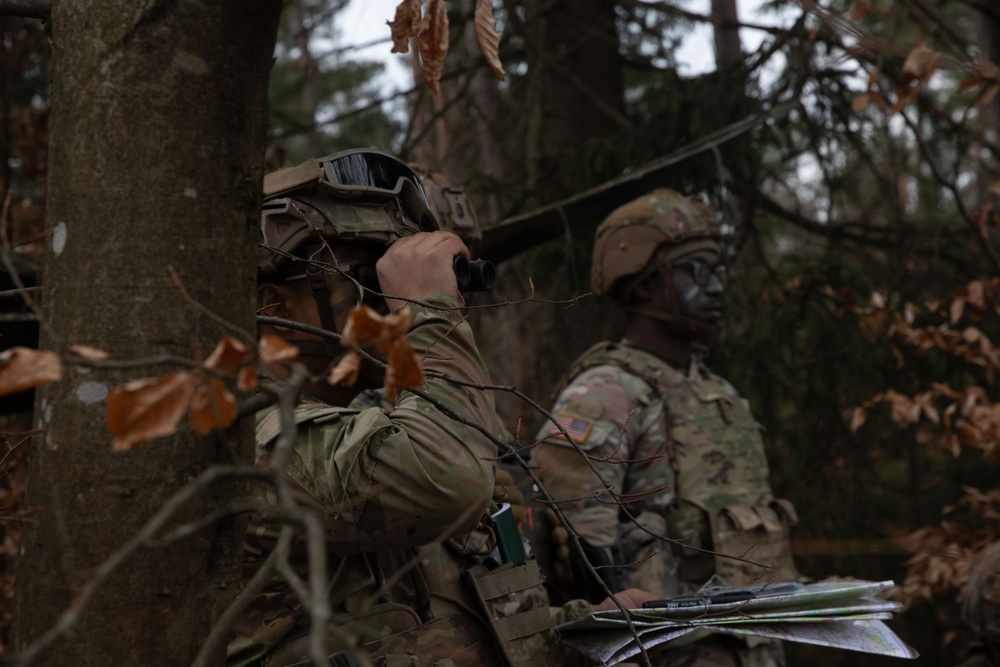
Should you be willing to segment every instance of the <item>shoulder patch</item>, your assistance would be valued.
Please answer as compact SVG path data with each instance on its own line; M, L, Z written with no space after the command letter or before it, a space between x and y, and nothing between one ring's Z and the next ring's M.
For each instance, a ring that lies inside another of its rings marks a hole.
M585 418L567 413L559 412L554 415L556 423L550 424L549 434L565 440L565 437L561 431L560 427L566 431L575 443L583 443L590 433L593 427L593 421Z

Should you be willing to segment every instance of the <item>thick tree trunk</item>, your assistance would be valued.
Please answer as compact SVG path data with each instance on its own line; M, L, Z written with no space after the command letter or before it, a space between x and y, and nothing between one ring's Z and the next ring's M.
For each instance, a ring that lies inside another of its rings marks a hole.
M227 322L253 332L255 231L259 211L265 139L267 83L281 0L220 0L211 3L101 2L94 0L61 0L53 5L53 102L48 211L50 238L46 257L43 348L59 348L72 342L100 347L117 359L139 359L167 353L187 357L207 355L226 329L186 300L167 272L172 266L194 299ZM15 605L14 653L33 643L66 610L99 564L128 541L166 499L211 464L248 457L249 423L215 437L195 437L183 421L181 433L130 453L113 453L105 421L105 395L113 388L133 378L158 375L175 369L161 365L118 371L68 368L62 381L40 389L34 419L44 435L34 440L27 499L37 522L26 531ZM55 642L37 664L81 667L115 665L190 665L219 610L234 596L241 534L237 521L214 525L169 546L147 548L121 566L82 613L73 635ZM226 501L231 490L217 489L185 507L178 521L194 520Z

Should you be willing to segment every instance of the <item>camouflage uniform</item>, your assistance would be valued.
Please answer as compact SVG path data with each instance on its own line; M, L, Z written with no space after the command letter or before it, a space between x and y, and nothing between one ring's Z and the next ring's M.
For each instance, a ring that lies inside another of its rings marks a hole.
M299 506L320 516L326 531L327 589L332 615L326 634L330 651L344 649L379 666L527 667L564 664L553 623L564 621L562 609L550 609L538 567L533 561L521 566L490 561L496 542L491 518L496 446L476 425L492 435L500 432L491 394L449 380L485 386L491 381L456 297L439 294L421 299L426 306L411 306L411 327L407 339L425 371L424 390L435 403L404 389L389 406L362 392L347 408L305 399L295 410L297 434L286 470ZM415 177L396 159L375 152L347 151L276 173L265 180L265 204L258 272L265 282L287 280L288 256L337 263L329 254L328 242L386 243L434 223ZM276 574L235 623L228 649L228 665L290 666L308 663L311 620L305 605L283 576ZM280 525L256 516L249 525L245 544L244 581L248 583L275 548ZM336 330L332 304L349 305L351 295L331 294L312 261L305 269L325 329ZM256 432L258 464L269 462L282 427L276 408L260 412ZM307 581L308 563L305 541L296 537L289 558L298 576ZM332 357L337 346L319 344Z
M773 498L760 430L745 401L726 380L711 372L696 353L684 366L674 365L626 341L598 343L581 356L568 371L552 410L555 421L541 428L534 456L547 489L583 542L587 561L615 565L597 570L612 591L634 586L666 597L693 592L716 574L731 585L800 579L791 558L788 527L798 521L790 502ZM659 665L771 665L784 663L779 643L738 640L715 635L685 647L665 651ZM673 223L672 199L662 211L653 206L653 214L662 216L659 229ZM621 273L634 276L649 261L640 257ZM707 553L703 549L768 565L771 569ZM677 214L682 234L699 227ZM637 242L607 245L635 253ZM655 239L658 227L651 223L640 232ZM672 545L664 537L680 541Z
M288 470L303 505L322 513L326 522L330 602L335 617L329 634L331 649L359 643L370 656L406 656L407 665L431 665L447 659L458 665L482 667L504 664L492 640L490 622L474 592L477 588L518 633L506 628L512 662L557 649L554 632L537 632L563 619L551 615L540 577L522 574L523 589L496 593L489 582L511 566L489 571L481 562L496 544L493 533L482 519L493 483L494 445L475 429L450 418L426 400L404 390L391 410L364 405L365 397L344 409L317 402L303 402L296 411L299 433ZM308 617L301 602L278 576L256 599L235 627L238 637L229 644L229 665L292 665L308 658ZM457 310L416 309L409 341L427 369L473 383L490 382L467 325ZM499 429L489 394L428 377L426 391L460 415L494 433ZM255 521L248 531L245 571L251 577L274 547L275 527ZM280 429L276 408L263 411L257 427L258 461L266 461ZM301 542L293 553L301 576L305 576L306 553ZM457 300L442 295L426 301L442 308L458 308ZM435 544L442 536L465 533L465 537Z

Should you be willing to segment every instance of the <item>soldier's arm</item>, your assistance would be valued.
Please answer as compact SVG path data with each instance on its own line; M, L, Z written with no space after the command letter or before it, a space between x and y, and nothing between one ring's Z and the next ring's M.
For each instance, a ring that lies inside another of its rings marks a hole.
M495 443L470 424L479 424L491 435L499 429L491 396L482 390L459 386L429 375L422 390L435 400L431 402L403 389L391 411L374 408L324 421L299 424L299 435L288 469L290 477L324 508L328 527L338 535L337 550L348 553L388 546L395 548L424 544L471 531L490 501L494 478L493 463L497 454ZM460 314L458 301L452 296L438 295L425 300L443 310L420 307L413 308L414 323L408 338L427 372L437 371L470 383L487 384L490 379L469 327ZM467 422L452 419L451 412Z

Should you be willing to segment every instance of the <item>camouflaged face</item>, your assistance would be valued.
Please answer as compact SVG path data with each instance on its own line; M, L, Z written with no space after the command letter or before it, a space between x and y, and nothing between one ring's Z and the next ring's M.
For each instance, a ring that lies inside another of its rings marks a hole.
M618 281L642 273L659 247L686 244L701 240L714 244L720 237L721 227L713 209L704 203L671 190L659 189L617 208L597 228L592 256L591 281L594 292L600 294L612 294Z

